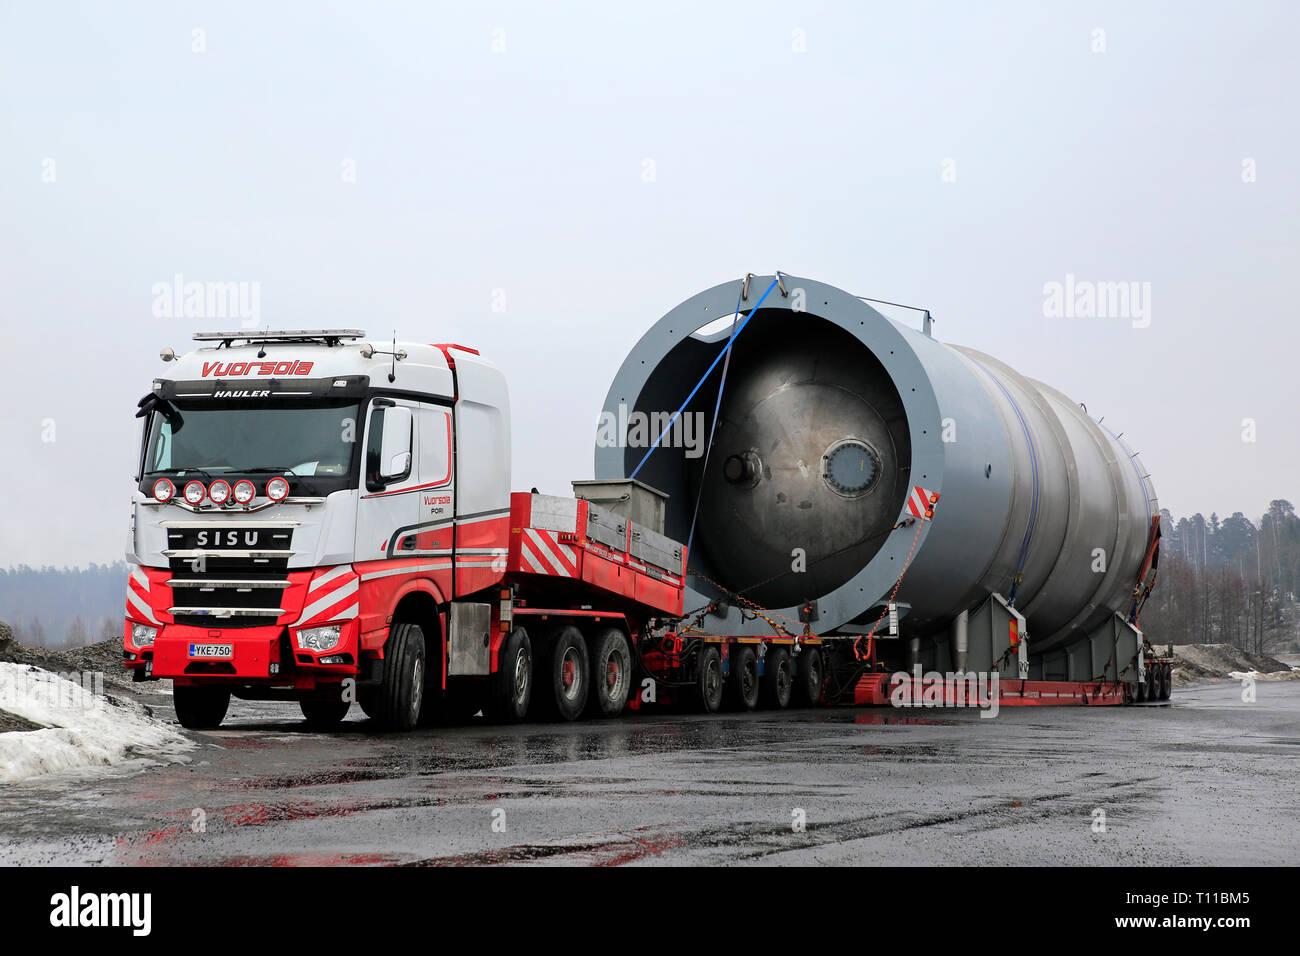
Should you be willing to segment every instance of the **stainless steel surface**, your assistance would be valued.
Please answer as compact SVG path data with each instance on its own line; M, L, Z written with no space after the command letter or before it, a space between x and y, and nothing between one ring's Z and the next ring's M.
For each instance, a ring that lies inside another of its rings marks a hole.
M1147 474L1130 448L1065 395L974 349L947 345L886 317L854 296L813 280L785 276L790 297L771 295L736 340L708 467L679 448L660 447L637 476L670 495L664 533L685 542L699 499L687 607L701 606L718 593L710 579L792 619L801 601L818 599L820 631L865 622L868 609L888 595L916 545L897 600L912 604L904 632L950 645L952 620L993 593L1016 594L1016 608L1025 614L1034 653L1082 640L1128 602L1158 502ZM735 311L737 281L701 292L668 313L632 348L606 396L604 412L674 412L720 351L730 331L696 333ZM621 479L640 463L646 448L597 445L596 478ZM933 521L894 530L913 485L941 494ZM716 370L685 411L711 422L719 374ZM736 633L764 633L765 621L745 621L735 609L717 627ZM771 276L754 280L765 289Z
M486 603L452 602L450 606L448 643L449 647L448 675L487 675L490 671L490 645L491 611L490 605Z
M661 534L664 529L664 521L668 496L659 490L634 479L612 480L581 480L572 482L575 497L593 502L605 509Z

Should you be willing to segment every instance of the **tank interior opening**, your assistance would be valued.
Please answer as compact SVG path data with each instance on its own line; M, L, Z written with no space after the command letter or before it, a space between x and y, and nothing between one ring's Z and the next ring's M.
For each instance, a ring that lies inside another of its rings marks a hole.
M665 532L686 542L694 525L691 560L692 586L703 593L716 593L711 580L765 607L786 607L827 594L853 577L879 550L900 515L910 481L910 440L902 400L879 360L854 335L815 315L781 310L759 310L737 339L731 358L711 451L705 456L723 364L719 364L636 476L670 495ZM654 369L640 395L627 402L630 414L624 474L631 474L678 407L726 343L731 317L727 316L709 336L686 336ZM639 441L633 427L643 419L649 436Z

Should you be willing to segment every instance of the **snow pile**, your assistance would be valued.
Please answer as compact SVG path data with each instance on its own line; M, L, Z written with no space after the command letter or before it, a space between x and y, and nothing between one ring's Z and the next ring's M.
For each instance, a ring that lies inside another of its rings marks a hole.
M91 672L73 674L74 680L26 665L0 662L0 709L43 728L0 733L0 783L13 783L52 773L99 771L116 767L132 768L155 763L180 761L195 744L164 723L151 717L140 705L93 693L102 689L102 676Z
M1249 678L1258 681L1276 681L1300 679L1300 670L1294 668L1287 670L1263 672L1253 670L1245 672L1237 671L1230 672L1227 676L1235 680L1242 680Z

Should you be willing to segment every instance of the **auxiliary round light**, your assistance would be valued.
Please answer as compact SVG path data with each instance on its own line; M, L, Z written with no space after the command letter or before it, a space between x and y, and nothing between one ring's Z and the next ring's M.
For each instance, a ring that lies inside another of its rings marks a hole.
M223 479L218 479L211 484L208 491L208 495L215 504L222 505L229 501L232 492L230 484Z

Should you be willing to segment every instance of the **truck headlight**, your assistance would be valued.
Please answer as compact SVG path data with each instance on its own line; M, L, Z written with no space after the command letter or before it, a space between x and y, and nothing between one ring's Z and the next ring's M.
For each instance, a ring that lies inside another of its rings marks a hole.
M140 623L135 623L132 627L132 642L138 647L145 646L149 646L153 644L158 628Z
M304 650L321 651L332 650L340 643L342 627L339 623L325 626L303 629L296 632L296 637L299 648Z

